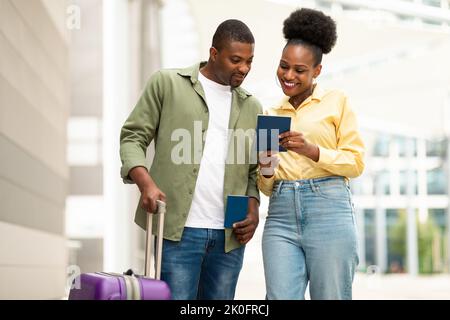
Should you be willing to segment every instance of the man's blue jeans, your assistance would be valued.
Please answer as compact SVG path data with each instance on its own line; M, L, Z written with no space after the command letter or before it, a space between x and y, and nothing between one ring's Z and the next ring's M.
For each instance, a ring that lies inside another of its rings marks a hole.
M171 290L173 299L178 300L230 300L234 299L235 291L240 271L242 266L245 246L243 246L226 254L224 250L225 247L224 230L185 227L180 241L172 241L164 239L163 246L162 266L161 279L167 282Z
M266 299L304 299L304 294L309 280L310 299L352 299L352 285L355 269L358 263L356 231L353 206L350 189L342 177L326 177L308 180L284 181L275 184L269 206L269 213L265 224L262 241L264 268L266 284Z

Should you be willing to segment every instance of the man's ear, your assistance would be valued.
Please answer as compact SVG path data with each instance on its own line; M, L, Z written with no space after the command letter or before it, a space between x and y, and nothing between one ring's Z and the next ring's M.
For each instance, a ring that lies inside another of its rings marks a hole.
M217 57L218 51L215 47L211 47L209 53L210 51L210 61L211 59L214 63L215 62Z

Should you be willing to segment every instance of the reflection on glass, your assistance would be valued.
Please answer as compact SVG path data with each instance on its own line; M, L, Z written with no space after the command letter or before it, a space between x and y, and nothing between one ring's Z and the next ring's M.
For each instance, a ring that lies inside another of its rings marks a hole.
M375 231L375 209L364 209L364 225L365 247L365 253L366 265L376 265L375 256L376 256L375 249L376 244Z
M400 273L405 272L406 250L406 213L405 209L387 209L386 212L387 239L388 247L388 273Z
M428 274L448 271L447 257L448 257L447 247L446 222L446 214L445 209L429 209L428 212L429 213L427 221L419 224L418 232L419 240L419 272L423 274Z
M446 194L447 192L447 176L443 166L440 166L440 167L430 170L427 171L427 188L428 194L433 195Z
M374 146L373 152L373 156L380 157L388 157L389 155L389 148L390 138L388 135L380 134L376 139Z
M404 170L400 170L400 194L402 195L406 195L408 191L408 186L411 182L413 185L413 194L417 195L418 193L418 177L417 170L412 171L412 176L411 180L413 181L408 181L408 171Z
M428 212L428 218L424 221L420 221L416 218L416 223L418 238L418 244L419 274L428 274L448 271L448 255L446 209L430 209ZM405 209L386 209L386 218L388 249L388 272L394 273L407 271L407 244L406 240L407 234L407 214ZM416 209L416 217L419 216Z
M384 170L377 172L374 181L375 179L373 194L376 195L377 193L377 187L378 189L380 194L385 195L389 195L390 193L390 176L389 171L385 170Z
M417 156L417 144L416 139L412 138L408 138L399 136L394 139L396 140L398 145L399 155L401 157L407 157L408 155L408 148L411 144L412 146L412 150L410 151L410 155L413 156Z
M430 157L440 157L445 158L447 153L447 140L445 139L439 139L435 140L427 140L426 143L426 155Z
M422 0L423 4L436 7L441 7L441 0Z

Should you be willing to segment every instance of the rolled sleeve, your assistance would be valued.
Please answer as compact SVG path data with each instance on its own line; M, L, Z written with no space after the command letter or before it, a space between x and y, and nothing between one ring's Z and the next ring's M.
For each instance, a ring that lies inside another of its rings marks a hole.
M130 157L129 159L124 162L121 168L121 176L125 184L131 184L135 182L130 178L129 173L133 168L138 167L144 167L148 170L149 169L147 164L146 161L139 158L134 159Z
M159 71L150 78L144 91L132 112L121 129L120 140L120 154L122 165L120 173L124 183L133 183L129 176L129 171L135 167L142 166L148 169L146 158L146 152L149 145L155 136L158 129L162 105L162 92L161 85L162 77Z
M336 134L337 138L337 144L336 149L326 148L318 145L320 153L317 164L324 169L334 174L350 178L354 178L360 175L364 169L364 155L365 147L357 128L356 116L355 115L346 102L345 101L342 111L341 118L337 126Z
M337 151L328 149L321 146L318 146L319 150L319 159L317 163L322 166L327 166L333 164L335 160L337 155Z
M248 182L246 194L247 196L255 198L260 202L260 196L256 181L257 179L257 165L250 165Z

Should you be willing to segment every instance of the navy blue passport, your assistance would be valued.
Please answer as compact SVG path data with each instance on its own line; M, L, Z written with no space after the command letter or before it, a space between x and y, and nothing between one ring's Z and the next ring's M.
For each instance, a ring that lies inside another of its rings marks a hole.
M287 150L279 144L278 135L282 133L286 132L290 130L291 122L291 118L283 116L258 115L257 122L257 152L266 151L273 151L286 152Z
M248 208L249 197L240 195L228 195L227 200L227 204L225 214L224 228L232 228L234 223L241 221L246 219Z

